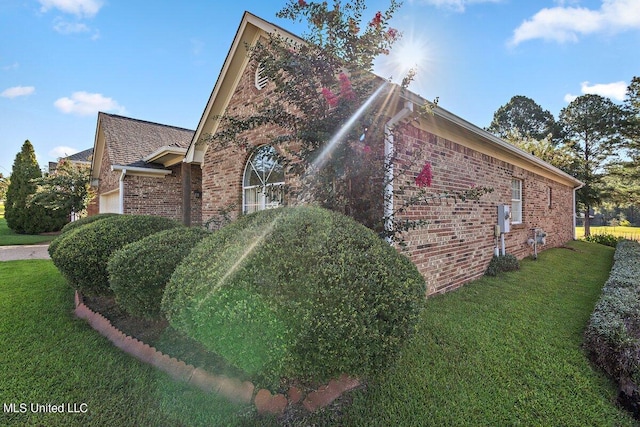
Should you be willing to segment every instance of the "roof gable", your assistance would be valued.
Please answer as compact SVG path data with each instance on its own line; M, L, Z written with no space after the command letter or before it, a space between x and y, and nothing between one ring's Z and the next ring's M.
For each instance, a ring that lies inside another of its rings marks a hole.
M116 165L154 169L162 168L162 165L158 165L145 161L150 155L162 148L174 147L178 149L186 150L193 136L192 130L100 112L98 118L94 148L95 153L92 164L92 176L98 179L102 156L107 152L112 166Z

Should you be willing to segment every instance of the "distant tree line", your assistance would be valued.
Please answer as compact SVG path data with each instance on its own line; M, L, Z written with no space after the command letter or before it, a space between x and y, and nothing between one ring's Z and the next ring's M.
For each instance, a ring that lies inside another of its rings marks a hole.
M586 94L578 97L561 110L557 119L533 100L525 96L515 96L495 112L491 123L487 130L581 180L585 185L577 192L577 209L584 219L585 235L590 235L590 226L593 218L615 224L640 224L640 76L632 79L622 104L617 104L600 95Z

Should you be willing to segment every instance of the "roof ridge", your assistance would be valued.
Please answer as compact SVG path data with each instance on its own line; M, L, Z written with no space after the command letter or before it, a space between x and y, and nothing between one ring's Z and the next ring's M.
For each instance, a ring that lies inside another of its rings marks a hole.
M124 119L126 120L153 125L165 127L174 129L179 130L191 132L195 132L194 130L177 126L164 124L162 123L154 122L147 120L140 119L114 114L103 112L99 112L99 115L105 115L114 118Z

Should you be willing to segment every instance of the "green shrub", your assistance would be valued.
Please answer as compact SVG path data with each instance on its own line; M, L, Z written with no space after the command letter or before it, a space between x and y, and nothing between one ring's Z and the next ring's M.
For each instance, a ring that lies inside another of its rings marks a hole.
M506 254L501 256L496 256L494 255L490 262L485 274L489 276L497 276L501 272L515 271L519 269L519 263L518 259L514 256L510 254Z
M640 385L640 243L626 240L618 243L614 257L614 264L609 277L603 288L602 295L595 307L585 332L585 346L592 360L606 372L621 384L633 384L637 390ZM640 404L636 394L627 396L627 400L634 400L636 405Z
M112 254L108 262L107 268L110 287L114 294L117 304L129 313L135 316L149 318L157 318L161 316L160 305L165 286L176 267L198 242L212 233L204 229L197 227L185 229L180 227L158 232L126 245Z
M62 229L61 231L64 233L72 230L83 225L91 223L95 221L99 220L113 216L120 215L116 213L102 213L98 214L81 218L75 221L67 223Z
M49 250L53 262L72 287L87 295L111 295L106 268L109 257L116 250L127 244L159 231L180 226L178 222L163 217L140 215L118 215L92 222L65 233L60 236L54 250Z
M622 237L616 236L612 234L608 234L595 234L588 236L584 236L584 240L589 242L596 243L608 246L615 248L620 241L625 239Z
M68 223L61 229L62 233L57 237L51 241L48 250L50 257L54 253L62 239L65 233L69 232L83 225L112 216L119 215L114 213L104 213L82 218L73 222Z
M276 386L282 378L321 381L345 373L366 377L382 371L393 359L412 331L424 301L426 284L417 269L407 258L378 237L375 233L346 216L318 208L304 207L269 210L243 217L200 242L176 269L164 293L162 308L172 325L268 386Z

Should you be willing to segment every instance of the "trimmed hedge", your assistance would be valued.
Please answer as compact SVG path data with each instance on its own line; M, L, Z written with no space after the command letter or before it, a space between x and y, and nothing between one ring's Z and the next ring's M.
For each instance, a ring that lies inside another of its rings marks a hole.
M199 243L177 268L165 290L162 307L172 326L200 342L261 382L263 386L277 387L282 378L294 378L305 381L323 381L344 373L367 378L380 372L390 363L413 330L425 298L425 280L410 261L368 229L348 217L319 208L300 207L269 210L249 215L223 228Z
M120 215L116 213L103 213L81 218L75 221L67 223L62 229L62 233L68 232L76 228L93 222L99 220L118 215Z
M169 219L155 216L139 215L117 215L89 223L60 235L56 240L60 239L49 252L53 262L72 287L87 295L111 295L106 268L108 260L113 252L127 244L159 231L180 226L179 222Z
M62 234L52 241L50 243L48 250L51 257L53 253L62 240L62 236L66 233L76 229L77 228L82 226L93 222L99 220L113 216L118 215L114 213L104 213L91 216L85 217L75 221L67 223L61 230Z
M197 227L185 229L179 227L156 233L129 244L114 252L108 262L107 268L110 287L114 294L117 304L129 313L135 316L154 319L161 317L160 305L165 287L176 267L200 240L212 234L210 231Z
M621 385L623 399L633 407L637 416L640 406L640 246L638 242L626 240L618 243L614 257L614 263L608 280L603 287L602 295L595 307L585 333L585 346L592 360Z

